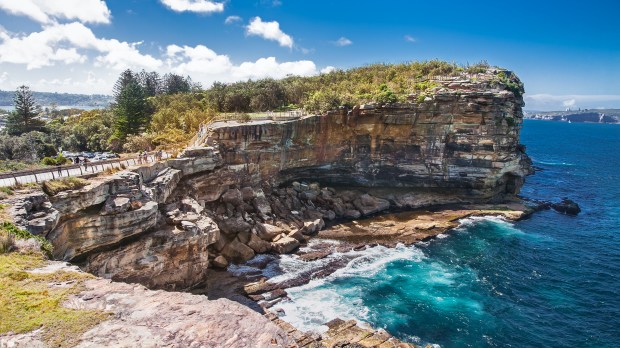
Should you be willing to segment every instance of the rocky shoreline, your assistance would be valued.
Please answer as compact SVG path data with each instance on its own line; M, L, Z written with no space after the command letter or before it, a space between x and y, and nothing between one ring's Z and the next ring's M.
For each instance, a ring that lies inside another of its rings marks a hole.
M8 199L9 213L18 227L48 239L54 246L53 257L78 264L85 271L114 282L139 283L150 289L204 293L210 298L229 298L259 310L275 311L277 303L285 298L287 289L330 274L347 265L347 258L331 258L334 252L345 255L376 245L392 247L400 243L407 245L427 239L456 227L459 219L475 215L500 215L512 220L524 217L533 209L515 197L533 168L519 137L522 120L522 92L507 87L505 79L521 85L512 72L490 69L475 75L436 80L438 84L418 99L415 95L405 103L359 105L291 120L254 120L247 122L217 122L205 125L178 158L132 168L112 175L90 179L88 186L48 196L41 191ZM260 278L261 268L285 254L293 253L303 262L322 262L320 269L301 270L297 276L278 282ZM333 322L329 332L355 345L381 341L386 334L360 330L346 322ZM257 272L235 280L221 270L240 268L253 263ZM296 332L298 344L318 344L314 336ZM567 201L558 208L572 213L576 209ZM380 344L402 344L387 338ZM270 316L269 321L280 323L277 317ZM337 242L315 243L318 239Z
M300 347L329 347L338 342L358 345L355 347L417 347L413 344L401 342L383 330L376 330L354 320L347 321L337 318L325 324L327 330L320 334L316 332L302 332L279 318L285 313L277 304L287 300L287 289L307 284L312 280L325 278L348 264L356 256L347 254L378 246L395 247L400 244L409 245L434 239L438 235L446 233L459 226L459 221L471 217L497 216L510 221L516 221L525 218L543 206L530 204L519 200L510 203L441 207L431 210L420 210L380 214L357 221L334 223L311 237L293 255L300 260L307 262L325 259L336 253L340 256L325 263L319 268L300 272L283 281L273 281L281 272L270 278L264 276L264 269L277 267L279 258L276 254L257 257L229 271L212 271L209 276L211 280L205 289L194 292L203 293L210 298L224 297L244 304L262 313L273 322L287 331Z

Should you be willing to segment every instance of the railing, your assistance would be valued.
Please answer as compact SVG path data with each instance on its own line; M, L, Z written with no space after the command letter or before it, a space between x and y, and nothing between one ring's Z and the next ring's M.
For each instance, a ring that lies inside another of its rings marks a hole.
M276 112L245 113L223 113L216 116L214 118L211 122L228 121L247 121L270 120L285 120L298 118L303 116L307 116L309 113L304 110L292 110L294 111Z
M32 183L40 183L45 181L58 179L63 177L82 176L103 172L109 169L121 169L123 165L126 167L130 166L156 162L157 158L154 154L150 154L145 157L136 157L101 161L91 162L85 164L76 164L59 166L30 170L15 171L3 173L0 173L0 187L4 187ZM162 159L170 157L164 153Z

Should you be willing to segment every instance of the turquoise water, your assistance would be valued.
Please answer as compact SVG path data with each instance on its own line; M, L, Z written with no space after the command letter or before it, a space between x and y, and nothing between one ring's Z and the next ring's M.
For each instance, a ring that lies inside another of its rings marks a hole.
M527 220L511 223L495 218L479 218L463 220L460 228L431 242L409 247L402 246L392 249L378 247L345 255L353 260L344 268L326 278L289 290L290 301L281 304L286 314L284 318L302 329L322 331L321 323L336 317L357 319L376 327L384 328L399 338L422 343L432 343L447 347L620 347L620 125L572 124L526 120L521 138L535 164L544 170L528 178L522 194L529 197L554 200L567 196L579 203L584 211L577 217L565 216L552 211L539 212ZM321 265L302 264L293 257L284 257L279 265L293 273Z

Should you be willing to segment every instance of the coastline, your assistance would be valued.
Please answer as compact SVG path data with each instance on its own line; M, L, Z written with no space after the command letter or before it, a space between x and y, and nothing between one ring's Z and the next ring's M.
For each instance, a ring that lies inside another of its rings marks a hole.
M194 293L207 295L210 299L224 297L243 304L256 311L263 312L265 317L283 329L301 347L309 347L334 344L338 342L346 342L364 347L418 347L414 344L402 342L383 329L373 328L367 323L337 318L323 324L323 331L304 331L280 318L286 313L277 305L288 299L287 289L303 286L314 280L320 280L344 268L363 251L376 247L395 248L399 246L408 246L423 242L429 242L451 232L460 226L463 219L478 217L497 217L510 221L517 221L527 218L542 207L529 205L524 201L516 200L511 202L499 204L477 204L441 206L429 209L395 212L387 212L347 222L335 222L314 236L292 255L280 256L266 254L260 255L243 264L230 266L228 270L211 270L210 281L206 289L193 291ZM285 270L274 271L283 256L295 258L307 264L317 261L322 264L319 268L299 269L288 275Z

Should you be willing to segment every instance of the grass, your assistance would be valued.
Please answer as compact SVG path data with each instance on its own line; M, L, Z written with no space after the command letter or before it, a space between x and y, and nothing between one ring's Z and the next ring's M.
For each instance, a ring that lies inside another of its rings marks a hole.
M66 178L47 181L42 184L42 188L45 193L50 196L53 196L61 192L69 190L78 189L88 185L88 181L84 179L75 177L70 177Z
M102 321L108 319L109 314L93 310L79 310L66 308L61 305L72 294L78 293L84 289L83 282L93 276L83 273L60 271L47 274L37 274L28 272L28 270L46 265L46 258L41 253L23 254L14 252L6 254L0 254L0 319L0 335L11 332L16 333L25 333L42 328L41 338L51 347L71 347L77 344L81 335ZM60 283L64 286L53 286Z
M39 184L35 183L30 183L22 184L20 183L15 185L6 187L0 187L0 200L6 199L7 198L15 194L16 191L22 190L30 188L34 188L39 187Z
M34 239L38 241L41 246L41 251L45 252L49 256L51 256L53 250L53 246L48 240L41 236L33 236L30 232L20 229L11 222L5 220L0 223L0 244L0 254L9 252L12 248L15 239ZM0 210L4 210L4 206L0 209Z

